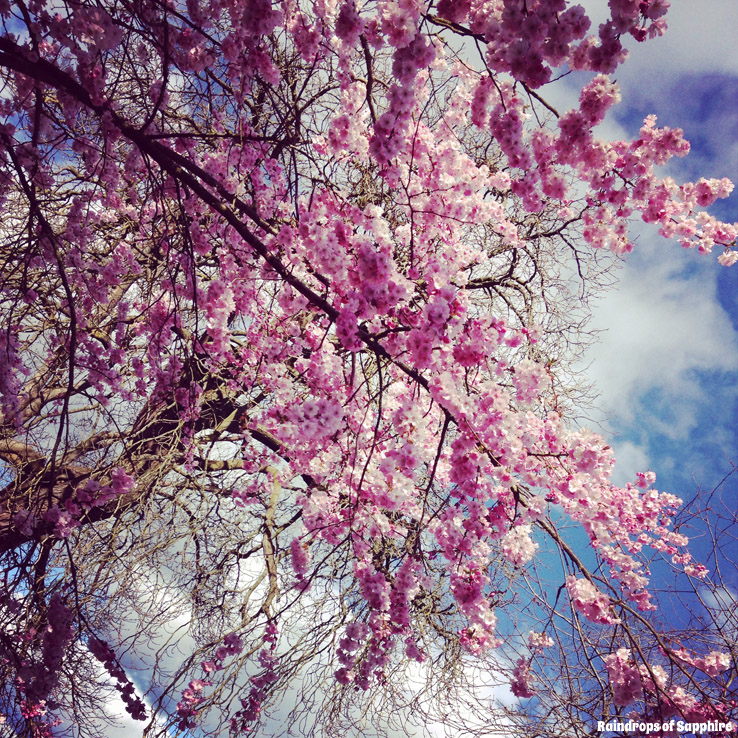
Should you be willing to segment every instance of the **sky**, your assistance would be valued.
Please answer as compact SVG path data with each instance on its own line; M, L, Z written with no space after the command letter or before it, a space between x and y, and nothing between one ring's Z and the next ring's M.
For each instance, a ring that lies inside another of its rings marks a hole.
M620 283L596 304L593 326L602 333L586 357L587 374L600 392L591 424L609 438L617 456L616 480L619 484L633 479L636 471L653 470L657 475L657 487L689 500L699 490L712 490L738 461L738 440L735 423L738 398L738 266L721 268L715 259L667 242L645 226L637 230L637 247L623 266ZM630 43L631 57L616 75L624 99L605 124L606 135L633 138L647 114L656 113L660 124L682 127L693 148L689 158L673 161L667 172L679 181L725 176L738 181L738 2L734 0L673 0L667 35L644 44ZM712 212L731 222L738 220L738 194L712 208ZM141 727L125 716L119 728L109 733L110 738L139 738ZM736 509L738 476L725 482L724 499ZM588 0L583 3L595 20L602 18L606 0ZM735 569L727 571L728 590L738 592L738 575ZM692 545L698 556L707 554L706 538L697 538Z
M593 419L612 445L617 461L614 482L621 484L634 479L635 472L650 469L657 474L656 487L689 501L708 502L708 525L698 517L685 532L690 538L690 552L707 566L711 578L723 585L712 594L700 587L698 593L723 631L734 627L738 603L738 566L736 562L735 525L722 553L715 556L711 529L720 529L738 515L738 473L729 476L738 459L738 270L719 266L714 255L701 255L660 237L654 228L641 225L637 230L637 245L626 261L618 286L602 298L594 311L593 327L602 332L585 359L587 375L600 393ZM671 161L665 172L679 182L725 176L738 183L738 3L733 0L673 0L666 36L645 44L630 43L631 56L615 77L621 86L622 100L606 123L607 135L633 139L645 115L656 113L659 124L682 128L692 147L688 157ZM662 617L676 628L687 619L690 606L702 610L695 597L663 566L652 571L652 589L662 589L660 604ZM724 221L738 222L738 192L717 203L709 210Z
M587 357L588 373L600 391L598 419L617 453L616 482L632 480L635 472L649 468L657 473L657 487L688 500L699 490L711 491L738 461L738 441L735 425L738 396L738 271L718 265L715 256L701 255L662 238L651 228L640 226L635 250L627 260L618 286L602 298L595 310L593 326L603 333ZM656 113L660 125L680 126L693 147L688 158L672 160L666 172L678 181L695 180L701 176L738 178L738 4L735 0L674 0L668 17L669 29L665 36L644 44L630 43L631 56L616 75L623 97L608 125L618 127L627 137L634 137L645 115ZM710 211L727 221L738 221L738 195L734 192L729 199L717 203ZM722 492L736 510L737 479L730 479ZM706 553L705 540L695 540L694 549L698 555ZM738 589L735 569L730 574L731 584Z

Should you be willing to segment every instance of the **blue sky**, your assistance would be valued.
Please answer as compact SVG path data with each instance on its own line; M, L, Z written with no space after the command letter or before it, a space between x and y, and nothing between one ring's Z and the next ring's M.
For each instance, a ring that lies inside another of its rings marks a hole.
M626 263L619 286L604 297L596 308L594 326L604 332L589 354L589 375L600 389L599 418L617 453L616 482L631 480L635 471L649 468L657 472L657 487L688 499L699 490L712 490L738 461L736 422L738 393L738 270L720 267L715 260L665 241L644 225L638 228L638 246ZM631 57L616 75L624 98L607 125L621 135L632 138L646 115L654 112L662 125L682 127L693 148L688 158L673 160L666 172L679 181L726 176L738 182L738 5L734 0L674 0L669 15L669 30L663 38L644 44L630 43ZM738 221L738 195L734 192L729 199L718 202L711 211L728 222ZM722 496L736 509L738 476L725 484ZM706 538L695 537L693 550L703 556L709 547ZM738 592L738 572L729 570L729 584ZM605 2L585 2L585 6L601 9Z

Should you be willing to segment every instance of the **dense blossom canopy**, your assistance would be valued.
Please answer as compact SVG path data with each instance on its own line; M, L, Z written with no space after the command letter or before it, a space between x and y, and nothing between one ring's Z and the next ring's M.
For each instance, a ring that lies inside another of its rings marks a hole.
M650 115L633 141L602 140L594 131L620 96L611 75L625 59L624 39L646 40L665 32L665 0L610 0L608 21L593 29L583 8L563 0L104 0L0 2L0 196L2 200L0 376L0 455L5 465L0 503L2 705L15 735L94 734L100 703L95 683L116 688L132 716L157 730L248 731L298 688L304 701L287 720L319 733L358 719L359 705L394 706L487 735L499 717L469 675L480 663L520 701L504 718L539 735L574 734L634 703L659 719L724 720L732 708L727 688L731 657L712 635L676 645L660 635L648 563L658 555L694 579L707 575L672 522L682 501L656 489L650 471L620 488L611 481L614 459L605 439L572 423L581 395L570 365L586 340L587 300L605 287L618 256L633 250L628 230L634 218L656 225L664 236L733 265L737 230L702 210L733 189L726 179L679 184L657 169L690 149L680 130L660 127ZM581 86L576 107L561 112L546 99L547 85L566 73ZM153 656L147 650L176 619L193 648L174 657L171 638ZM144 661L151 676L144 701L125 668ZM483 712L450 715L450 697Z

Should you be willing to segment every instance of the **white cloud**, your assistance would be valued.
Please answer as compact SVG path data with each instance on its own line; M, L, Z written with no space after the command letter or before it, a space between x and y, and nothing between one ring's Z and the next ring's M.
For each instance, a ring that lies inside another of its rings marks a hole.
M673 0L667 16L668 30L664 36L639 43L630 37L623 39L630 52L630 60L616 73L619 80L629 78L645 87L650 87L665 75L674 76L685 73L714 72L738 74L738 46L735 42L735 30L738 26L738 4L733 0L699 0L698 4L692 0ZM580 0L594 23L590 32L596 32L597 25L609 17L606 0Z
M603 298L595 310L594 327L604 332L586 357L591 364L586 375L602 395L597 404L602 413L594 418L612 439L617 459L615 482L631 481L634 472L652 466L659 474L685 467L696 473L711 454L725 454L734 437L729 411L737 396L716 373L738 370L738 338L729 317L718 300L717 279L719 270L713 257L701 257L642 229L636 252L628 261L617 288ZM624 99L597 133L606 138L630 138L636 134L639 120L649 113L657 113L661 124L682 127L693 144L693 156L673 161L668 171L680 180L708 176L735 176L738 148L734 93L738 76L738 50L733 29L738 28L738 3L734 0L700 0L698 6L686 0L672 0L666 36L640 44L626 37L631 56L615 75ZM593 31L608 16L607 0L580 0L593 19ZM736 196L721 204L716 210L732 220ZM662 443L671 438L669 450Z
M115 694L105 706L106 713L115 721L115 724L106 726L105 731L107 738L140 738L143 734L144 729L148 722L135 721L125 710L125 705L119 695Z
M642 421L645 414L656 429L674 438L684 438L696 424L701 405L706 398L705 372L738 370L738 341L727 314L717 299L717 271L695 261L712 258L683 252L675 245L648 239L652 243L641 243L641 255L627 264L618 287L604 298L595 310L594 327L603 331L599 342L590 350L588 358L592 362L588 374L602 395L598 406L605 412L628 424ZM646 406L645 402L658 403L658 407ZM691 264L689 272L684 270L685 263Z
M636 478L636 473L648 470L650 466L649 456L645 447L629 441L612 444L616 460L616 464L613 475L613 483L620 485L624 485L629 482L633 482Z
M701 588L699 592L700 597L708 611L715 627L727 641L736 641L738 637L738 593L731 588L722 586L713 589Z
M643 44L630 44L631 64L649 68L653 74L675 74L706 72L718 72L738 74L738 46L735 42L735 33L738 28L738 4L733 0L699 0L698 4L691 0L673 0L667 17L668 31L664 36Z

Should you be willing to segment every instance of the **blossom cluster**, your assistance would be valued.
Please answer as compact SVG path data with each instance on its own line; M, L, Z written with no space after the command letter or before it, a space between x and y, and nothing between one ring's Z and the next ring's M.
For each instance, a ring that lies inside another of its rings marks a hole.
M264 646L259 652L258 661L263 670L257 675L250 678L251 687L247 696L240 699L242 709L234 714L230 722L231 730L237 733L250 731L250 724L259 719L263 703L270 689L279 678L277 673L278 657L276 652L278 628L273 622L268 622L263 639Z
M292 566L296 577L298 581L298 587L305 588L306 584L305 577L309 564L309 553L305 544L298 538L294 538L290 544L290 550Z
M554 640L545 633L538 633L531 631L528 637L528 645L531 650L531 652L537 655L541 653L546 649L552 647L554 644Z
M91 637L88 642L88 648L95 658L100 661L110 676L116 680L115 685L125 705L126 710L134 720L145 720L147 715L144 703L136 693L135 688L117 659L114 650L104 641L96 637Z
M658 705L658 713L666 718L675 717L696 723L724 718L725 713L729 706L721 702L712 703L702 700L690 694L681 686L670 684L667 674L662 666L645 662L637 665L630 649L620 648L615 652L602 657L606 666L616 705L626 706L647 696L654 698ZM728 654L713 652L704 658L695 658L682 649L674 654L681 660L717 674L729 668L730 658Z
M696 656L685 649L681 648L676 650L671 651L671 655L683 662L695 667L711 676L716 676L730 668L731 662L730 654L725 652L713 651L703 657Z
M516 697L523 699L534 697L536 693L532 686L534 678L530 668L530 663L525 657L521 657L516 663L512 673L511 690Z
M71 496L66 499L62 506L53 505L40 516L27 509L17 510L13 515L13 526L24 535L31 536L36 528L43 526L50 531L58 538L68 538L72 530L80 526L80 520L86 513L95 508L102 507L115 500L128 494L136 484L134 479L123 467L115 467L110 473L110 484L101 485L96 479L88 479L83 486L77 487Z
M566 585L573 607L592 622L606 625L621 622L613 613L612 604L607 596L596 588L592 582L586 579L577 579L570 575L566 580Z
M40 658L24 658L18 669L14 685L18 691L21 714L32 725L33 732L41 738L51 738L54 726L59 724L60 720L51 716L48 712L48 708L52 703L52 696L59 683L60 671L70 643L74 635L73 613L60 594L54 594L49 601L46 613L46 625L41 633L37 633L34 627L21 634L21 641L40 643Z
M177 715L179 719L179 729L184 730L197 726L197 717L202 704L206 700L203 692L206 687L213 685L207 676L224 668L223 663L228 657L240 653L243 648L243 643L240 637L235 633L227 633L223 640L223 644L216 650L213 660L208 660L201 663L202 672L206 675L205 679L198 678L191 680L182 693L182 698L177 704Z

